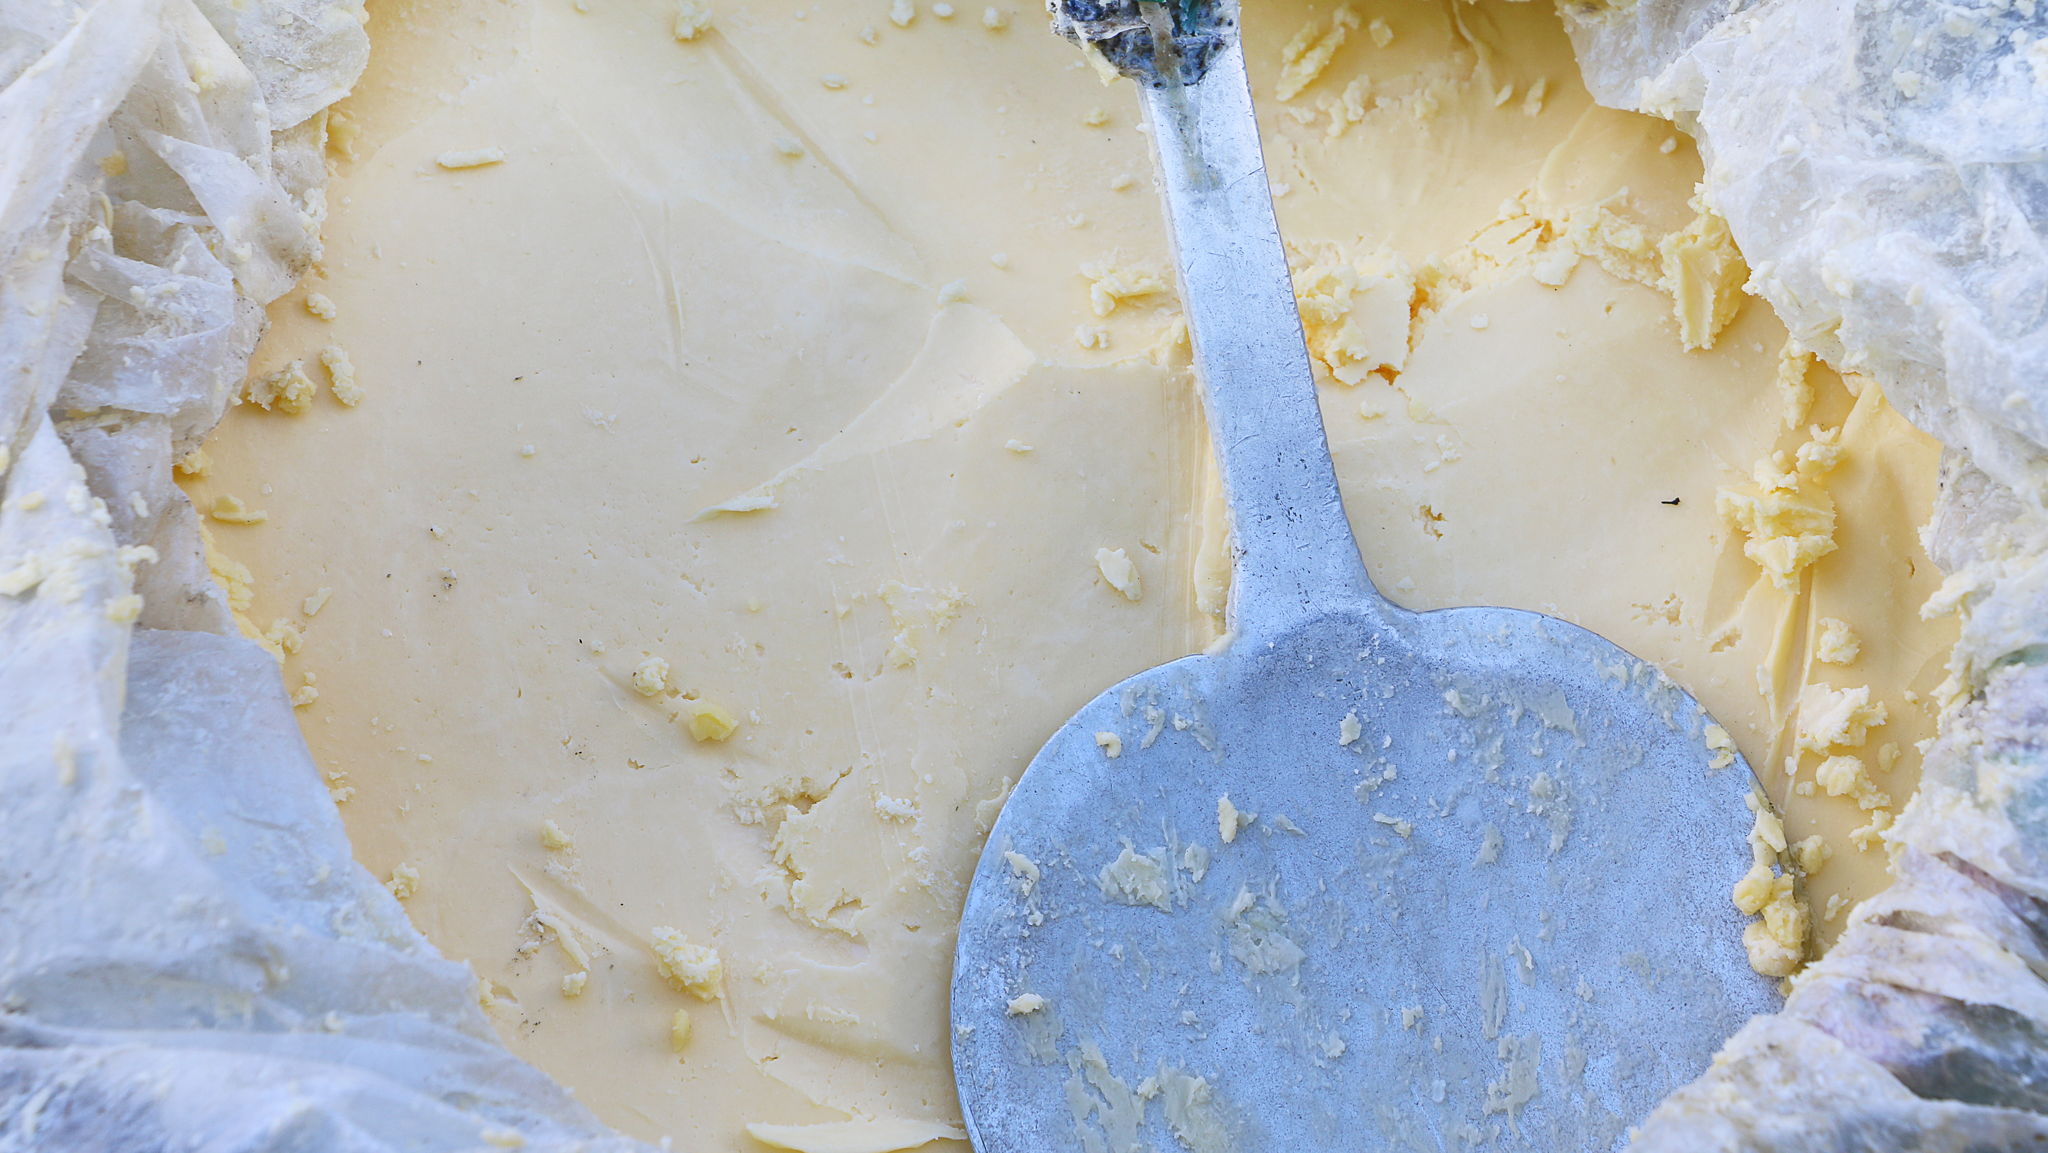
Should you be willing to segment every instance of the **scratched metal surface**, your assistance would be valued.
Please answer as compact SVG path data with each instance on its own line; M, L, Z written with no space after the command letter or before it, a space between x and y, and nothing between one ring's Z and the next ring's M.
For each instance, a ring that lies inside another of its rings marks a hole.
M1090 1079L1085 1046L1098 1048L1107 1073L1134 1088L1166 1066L1206 1079L1233 1149L1612 1149L1664 1094L1698 1075L1722 1040L1751 1015L1776 1010L1774 985L1748 968L1729 891L1749 865L1746 766L1711 767L1699 706L1654 669L1580 629L1526 613L1471 608L1426 614L1339 611L1268 641L1151 670L1102 695L1059 731L1025 773L994 828L963 917L953 989L956 1071L976 1148L998 1150L1175 1148L1158 1103L1124 1140L1106 1123L1115 1097ZM1168 906L1122 903L1103 874L1128 849L1162 864ZM1216 801L1223 795L1256 817L1227 845L1220 841ZM1044 1009L1012 1016L1008 1003L1024 992L1045 997ZM1106 757L1096 733L1117 733L1122 753ZM1342 744L1347 713L1358 718L1358 739ZM1518 1086L1512 1069L1533 1062L1533 1082ZM1031 884L1007 853L1039 870Z

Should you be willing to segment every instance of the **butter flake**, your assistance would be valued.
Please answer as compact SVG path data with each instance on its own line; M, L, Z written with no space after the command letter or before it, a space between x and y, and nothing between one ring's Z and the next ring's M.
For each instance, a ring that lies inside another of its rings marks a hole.
M212 519L224 523L240 525L252 525L264 523L268 518L267 511L248 507L241 499L230 494L221 494L216 496L209 507L208 514Z
M1046 1008L1048 1002L1042 995L1034 993L1024 993L1010 999L1006 1005L1006 1015L1019 1016L1038 1012Z
M711 8L700 0L679 0L672 26L673 35L678 42L687 42L696 40L713 26L713 14Z
M408 863L401 863L395 866L385 886L399 901L408 900L418 893L421 882L420 873L416 867Z
M493 146L444 151L437 156L435 162L441 169L454 171L478 168L503 163L507 158L504 149Z
M1096 550L1095 561L1099 574L1108 586L1131 602L1141 601L1143 594L1142 578L1134 563L1122 548L1111 549L1107 547Z
M695 699L684 699L677 718L691 738L698 742L723 742L733 735L739 724L734 714L724 706L715 702Z

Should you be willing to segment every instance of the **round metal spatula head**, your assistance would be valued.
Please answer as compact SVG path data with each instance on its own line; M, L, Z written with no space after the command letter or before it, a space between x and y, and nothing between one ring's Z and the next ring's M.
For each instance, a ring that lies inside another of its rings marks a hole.
M1772 984L1749 969L1730 889L1750 866L1747 767L1707 748L1703 710L1653 668L1581 629L1534 614L1490 608L1412 614L1345 605L1274 637L1148 671L1096 698L1052 738L1021 779L992 832L963 915L952 995L956 1074L975 1147L993 1151L1191 1149L1613 1149L1658 1099L1704 1070L1714 1049L1750 1016L1777 1008Z
M1744 1019L1778 1007L1772 983L1750 970L1731 890L1749 868L1754 777L1730 750L1709 748L1710 718L1660 672L1583 629L1536 614L1490 607L1411 614L1381 600L1364 573L1336 487L1266 183L1231 5L1215 0L1061 0L1057 22L1139 83L1155 141L1211 429L1233 516L1231 643L1130 679L1087 704L1038 754L1008 800L978 865L960 927L952 991L955 1072L969 1134L982 1153L1391 1149L1609 1150L1665 1094L1693 1078Z

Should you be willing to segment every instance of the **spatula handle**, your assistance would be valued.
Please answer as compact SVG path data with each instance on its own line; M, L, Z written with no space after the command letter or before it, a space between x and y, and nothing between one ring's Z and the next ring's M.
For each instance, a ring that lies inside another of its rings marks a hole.
M1322 424L1308 352L1272 204L1239 36L1233 26L1221 38L1194 83L1140 79L1176 248L1182 298L1187 312L1210 428L1233 521L1234 572L1229 614L1233 632L1252 635L1284 627L1334 600L1378 602L1346 518Z

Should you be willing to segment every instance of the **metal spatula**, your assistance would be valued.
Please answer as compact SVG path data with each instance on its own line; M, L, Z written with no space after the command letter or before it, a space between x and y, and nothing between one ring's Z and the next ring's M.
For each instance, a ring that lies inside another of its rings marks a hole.
M961 921L952 990L955 1069L968 1131L982 1153L1391 1149L1611 1150L1660 1097L1700 1073L1717 1045L1750 1016L1776 1008L1774 985L1749 968L1730 889L1750 866L1752 773L1737 757L1709 748L1705 710L1652 667L1579 627L1529 612L1487 607L1411 613L1383 601L1368 579L1341 505L1269 193L1231 4L1217 0L1062 0L1055 23L1139 83L1156 145L1207 410L1234 520L1235 565L1228 648L1142 673L1100 695L1054 734L1015 787L982 854Z

